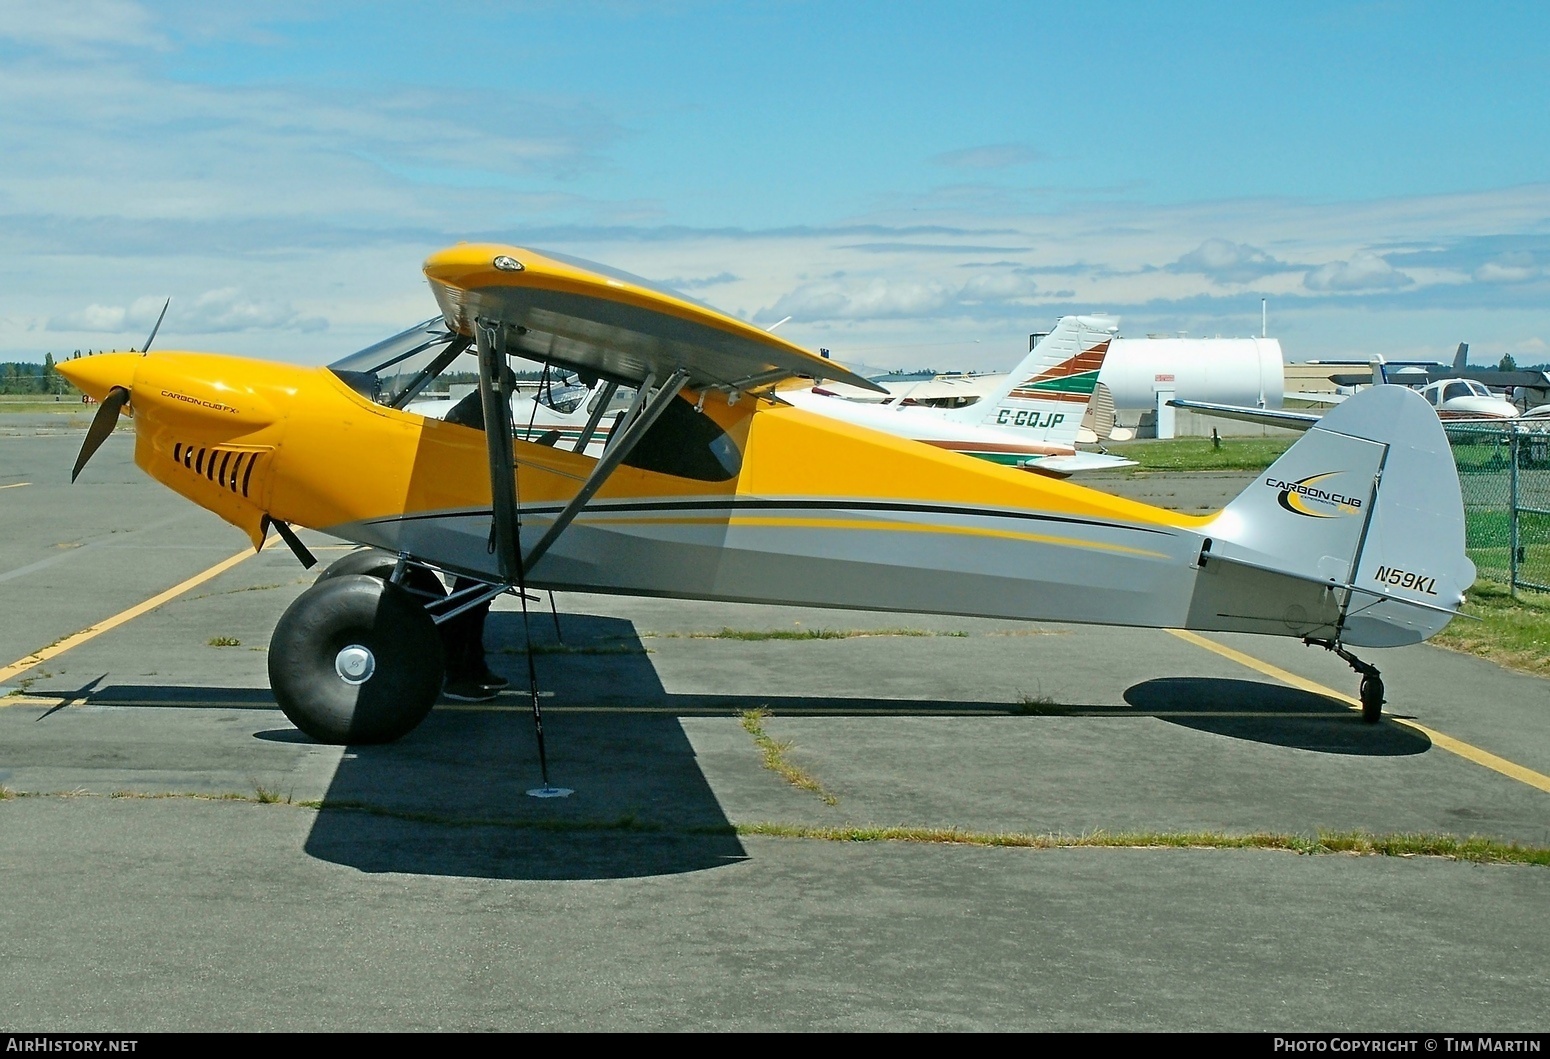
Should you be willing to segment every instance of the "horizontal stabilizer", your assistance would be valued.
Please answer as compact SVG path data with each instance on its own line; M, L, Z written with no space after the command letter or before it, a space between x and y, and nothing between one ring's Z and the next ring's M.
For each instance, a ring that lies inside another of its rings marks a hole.
M1080 473L1137 466L1136 461L1104 453L1094 453L1079 451L1072 454L1051 456L1028 460L1020 465L1027 470L1062 477Z

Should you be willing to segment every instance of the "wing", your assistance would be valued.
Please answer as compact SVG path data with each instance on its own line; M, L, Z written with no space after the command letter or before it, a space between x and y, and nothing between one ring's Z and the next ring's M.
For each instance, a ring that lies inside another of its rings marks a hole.
M877 392L881 387L827 359L808 352L771 333L632 276L559 255L499 244L460 244L431 256L423 267L449 327L472 336L476 318L504 328L507 352L636 386L652 375L660 380L677 371L688 371L686 386L692 389L754 390L794 376L834 380Z
M1276 426L1298 430L1307 430L1318 424L1323 413L1265 409L1176 399L1168 402L1174 407L1190 410L1212 416L1262 425Z

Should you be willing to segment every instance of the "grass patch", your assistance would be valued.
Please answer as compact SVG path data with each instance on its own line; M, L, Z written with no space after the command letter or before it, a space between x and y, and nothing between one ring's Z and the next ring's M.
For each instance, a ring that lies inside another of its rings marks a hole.
M207 641L207 645L213 647L234 647L241 646L241 641L237 638L226 636L217 636L211 638Z
M27 695L30 691L32 685L42 678L42 674L35 674L18 679L14 688L8 691L6 697L21 697Z
M751 735L762 753L764 767L780 776L791 785L814 793L827 805L834 806L838 804L838 798L826 790L816 778L791 762L785 757L794 744L774 740L764 731L763 723L771 714L766 708L742 711L741 726Z
M1204 471L1227 470L1258 470L1269 466L1297 440L1297 436L1272 437L1226 437L1221 439L1220 447L1214 447L1211 438L1179 438L1111 444L1105 446L1110 453L1134 460L1140 465L1136 470L1183 470Z
M784 630L744 630L724 628L714 632L690 632L644 633L643 637L707 639L722 639L742 641L762 641L779 640L783 641L828 640L877 637L967 637L968 633L960 631L939 632L928 630L898 628L871 630L836 630L819 628Z
M1075 848L1200 849L1254 849L1281 850L1309 856L1337 854L1400 857L1436 857L1469 862L1550 867L1550 848L1479 837L1403 833L1376 835L1360 832L1319 832L1311 836L1279 833L1230 834L1219 832L1094 832L1076 835L904 826L824 826L767 822L676 827L643 820L631 812L612 819L535 819L454 816L444 813L390 808L362 801L321 799L296 800L259 789L253 793L144 792L116 791L106 797L115 800L180 800L274 804L314 811L357 812L401 821L467 828L482 827L562 833L620 832L712 836L754 836L841 842L897 842L1053 850ZM82 789L53 792L20 791L0 786L0 801L28 798L87 798L102 797ZM748 711L761 716L754 722L762 728L762 711Z
M832 827L770 823L737 825L737 834L850 842L904 842L1043 849L1086 848L1123 848L1262 849L1290 851L1304 855L1348 854L1404 857L1427 856L1474 862L1550 866L1550 848L1507 843L1485 838L1421 834L1372 835L1359 832L1320 832L1313 836L1267 833L1236 835L1213 832L1095 832L1083 835L1037 834L1018 832L985 832L954 828L886 827Z
M1013 714L1032 716L1068 716L1072 712L1049 695L1019 692L1012 708Z
M0 400L0 413L70 413L89 416L95 413L96 406L82 405L78 396L73 398L67 397L58 402L46 397Z
M1506 586L1480 580L1469 591L1461 612L1481 620L1455 619L1429 642L1439 646L1483 657L1513 669L1539 676L1550 676L1550 595L1520 590L1515 600Z

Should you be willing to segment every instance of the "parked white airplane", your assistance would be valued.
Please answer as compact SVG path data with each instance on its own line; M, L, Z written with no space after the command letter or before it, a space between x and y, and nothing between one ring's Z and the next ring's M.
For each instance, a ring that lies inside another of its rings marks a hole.
M1067 316L1062 320L987 397L961 408L942 408L894 403L883 405L846 400L819 386L780 390L778 396L791 405L850 423L995 462L1060 477L1079 472L1135 465L1133 461L1101 453L1077 451L1077 434L1117 324L1103 316Z
M1519 409L1509 401L1491 392L1484 384L1471 379L1443 378L1418 388L1419 392L1434 409L1443 422L1471 420L1504 420L1518 418ZM1325 413L1309 410L1265 409L1174 399L1173 406L1227 419L1305 430L1318 423ZM1374 385L1405 385L1405 370L1385 372L1381 359L1373 362ZM1337 404L1347 399L1349 394L1301 394L1328 404Z
M1519 409L1507 400L1493 393L1481 382L1457 378L1440 380L1423 387L1420 392L1437 411L1440 418L1445 421L1461 419L1509 419L1518 417Z

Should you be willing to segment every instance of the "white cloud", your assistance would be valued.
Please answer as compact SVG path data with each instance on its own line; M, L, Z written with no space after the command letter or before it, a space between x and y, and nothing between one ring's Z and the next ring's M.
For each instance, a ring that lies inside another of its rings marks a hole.
M46 329L56 331L72 331L102 333L119 333L124 331L127 318L127 309L122 306L105 306L97 304L92 304L76 313L68 314L56 319L51 317Z
M1522 253L1504 255L1494 260L1483 263L1473 271L1473 279L1485 283L1509 284L1526 282L1542 275L1542 270L1536 266L1531 255Z
M1025 143L1003 143L985 145L945 152L934 156L930 159L935 164L952 168L979 170L994 170L1032 163L1042 159L1042 153Z
M1183 255L1167 267L1169 271L1203 275L1219 283L1246 283L1274 273L1288 271L1293 267L1276 259L1259 248L1218 238L1205 240L1193 251Z
M25 46L45 49L55 54L81 56L130 47L164 49L168 44L166 36L155 30L148 12L140 5L122 0L50 0L46 3L35 3L24 0L0 0L0 39Z
M1415 282L1411 277L1395 269L1379 255L1364 251L1345 261L1332 261L1310 271L1303 282L1309 290L1332 293L1381 291L1410 286Z
M741 277L724 270L716 275L701 277L676 277L660 281L662 285L670 289L684 291L698 290L725 285L738 282Z
M908 279L892 280L880 276L858 281L825 280L803 284L781 298L770 308L756 314L755 320L778 319L788 315L808 321L837 320L865 320L929 315L945 307L952 299L952 291L941 284Z
M312 332L327 329L327 321L321 317L303 314L290 305L259 301L244 297L238 288L230 287L203 292L185 306L169 305L166 325L182 333L198 334L274 330ZM46 329L54 332L121 335L126 341L143 341L166 303L163 298L143 297L126 306L91 304L83 309L49 318Z
M254 300L244 297L236 287L229 287L205 292L197 297L188 311L179 320L180 329L197 333L211 333L256 330L295 330L307 332L325 330L328 322L320 317L304 315L289 305Z
M927 317L938 314L953 316L976 310L1003 310L1010 306L1030 304L1039 287L1029 276L1008 272L980 274L958 285L932 280L880 277L840 277L805 283L779 298L774 305L755 314L757 320L778 319L787 315L809 322L845 320L852 321Z

